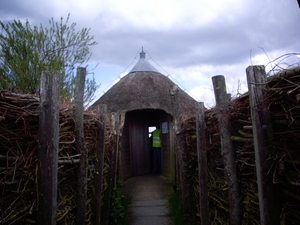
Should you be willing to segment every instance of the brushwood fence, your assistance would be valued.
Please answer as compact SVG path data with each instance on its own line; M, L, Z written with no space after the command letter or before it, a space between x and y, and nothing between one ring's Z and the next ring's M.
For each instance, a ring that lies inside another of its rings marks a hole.
M107 192L113 187L108 187L111 154L115 137L114 126L106 114L106 106L99 106L99 110L94 111L88 110L82 111L83 104L82 99L83 89L79 87L77 105L66 103L58 103L59 74L51 72L45 72L42 76L41 88L43 92L40 97L30 95L14 93L4 90L0 90L0 192L1 196L0 213L0 224L100 224L103 207L103 200L108 199ZM85 76L85 68L77 68L77 78L81 84Z
M179 136L184 142L183 162L185 166L184 183L193 186L193 192L183 192L183 198L195 200L182 202L188 205L187 210L195 206L196 210L190 210L190 217L195 223L208 224L299 224L300 218L299 214L300 210L300 154L299 150L300 144L300 67L284 70L267 78L264 66L251 66L246 69L249 92L231 101L230 96L226 91L226 86L224 76L216 76L211 79L221 79L221 81L215 81L216 108L202 110L204 115L198 110L197 118L191 117L182 123L183 132ZM207 181L206 185L202 180Z
M222 79L215 84L216 94L221 90L217 106L211 109L205 109L202 103L197 106L197 114L182 120L181 133L177 135L182 153L180 157L180 174L175 175L186 186L182 189L184 206L190 213L190 218L197 224L298 224L300 219L300 151L300 67L285 70L267 78L262 66L247 68L249 93L232 100L226 92L224 76L218 76L212 79ZM98 111L86 110L82 112L82 134L75 133L78 125L74 116L74 106L69 103L60 103L58 114L58 133L57 162L56 210L52 223L61 224L95 224L108 224L110 193L117 179L119 114L111 118L106 115L106 105L99 106ZM40 97L0 90L0 191L1 197L0 224L35 224L39 211L38 201L41 196L38 176L39 168L41 101ZM78 219L78 201L85 201L85 213ZM80 193L79 181L83 178L86 183ZM78 146L78 138L84 136L82 146ZM87 155L82 159L82 149L86 149ZM83 165L85 170L79 170Z

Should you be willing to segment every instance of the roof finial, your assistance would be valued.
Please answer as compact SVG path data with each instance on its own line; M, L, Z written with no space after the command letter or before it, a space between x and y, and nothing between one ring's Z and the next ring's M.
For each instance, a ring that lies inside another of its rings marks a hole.
M146 57L145 56L145 52L143 50L143 45L142 48L142 52L140 54L140 59L144 58L143 59Z
M140 53L140 58L133 68L131 70L129 73L136 72L155 72L159 73L145 58L145 54L146 54L143 50L143 45L142 47L142 51Z

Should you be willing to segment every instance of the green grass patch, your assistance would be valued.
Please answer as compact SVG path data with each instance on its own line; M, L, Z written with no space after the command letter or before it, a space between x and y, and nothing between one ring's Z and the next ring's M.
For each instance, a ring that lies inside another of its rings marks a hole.
M124 182L120 181L119 180L116 186L113 190L112 196L111 199L111 208L110 221L110 225L128 225L129 223L129 210L130 198L124 194Z
M174 219L174 224L177 225L189 225L188 216L184 211L182 200L182 196L180 191L178 189L177 192L173 193L169 198L168 201L168 205L170 213L170 214Z

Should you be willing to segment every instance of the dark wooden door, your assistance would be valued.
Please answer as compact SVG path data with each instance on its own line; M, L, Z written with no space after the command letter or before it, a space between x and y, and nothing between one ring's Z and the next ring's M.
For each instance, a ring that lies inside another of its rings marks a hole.
M143 118L138 116L136 117L131 118L130 122L129 131L131 159L132 171L133 176L136 176L146 174L151 172L150 151L148 144L148 124L144 117Z

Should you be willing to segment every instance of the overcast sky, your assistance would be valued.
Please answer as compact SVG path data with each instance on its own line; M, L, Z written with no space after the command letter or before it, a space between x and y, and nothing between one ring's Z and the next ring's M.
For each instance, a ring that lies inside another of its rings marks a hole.
M27 19L33 24L43 24L48 25L48 20L53 17L57 21L62 17L66 18L70 12L70 22L74 22L78 25L78 29L83 27L91 28L90 34L93 35L98 44L90 49L93 54L88 69L92 69L94 65L98 64L97 69L93 71L97 82L100 86L97 98L119 77L128 72L138 60L142 46L150 63L191 95L197 100L204 102L207 107L213 107L214 100L211 77L215 75L224 75L226 79L227 91L234 95L247 90L245 69L250 65L265 65L268 70L277 63L290 65L299 63L299 55L289 56L283 62L281 55L300 52L300 11L297 0L140 0L54 0L47 1L33 0L0 0L0 21L23 20ZM281 58L275 62L269 63L279 57Z

